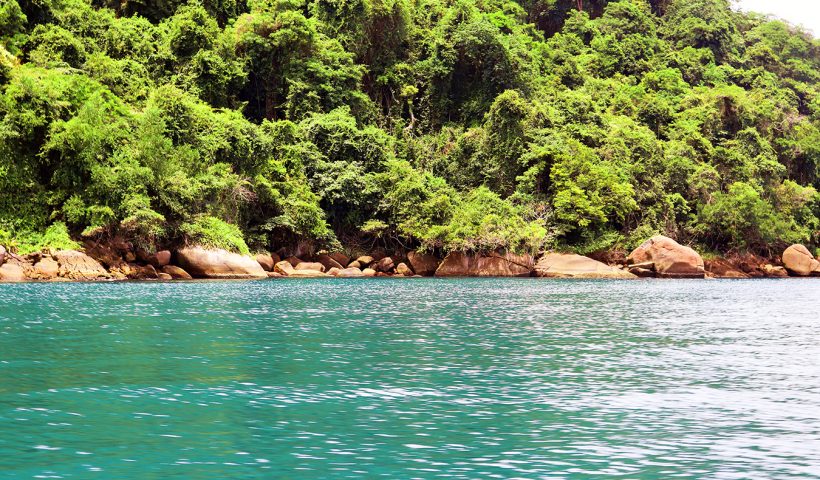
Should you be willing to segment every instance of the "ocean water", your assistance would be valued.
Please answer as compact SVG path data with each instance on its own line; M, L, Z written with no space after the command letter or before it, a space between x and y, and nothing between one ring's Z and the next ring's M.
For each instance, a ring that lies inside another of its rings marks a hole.
M0 478L179 479L311 478L784 479L820 478L820 280L697 281L571 281L528 279L318 279L239 282L50 284L0 284Z

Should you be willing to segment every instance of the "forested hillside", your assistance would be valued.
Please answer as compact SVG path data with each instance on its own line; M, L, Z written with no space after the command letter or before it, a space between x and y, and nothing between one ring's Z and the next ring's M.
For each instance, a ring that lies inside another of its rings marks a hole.
M727 0L255 0L0 0L0 243L24 252L120 235L145 248L197 243L243 252L270 250L306 239L327 248L376 242L444 251L506 248L513 250L573 249L582 252L631 247L658 232L714 252L749 250L764 253L794 241L817 245L820 213L820 43L794 27L756 15L733 12Z

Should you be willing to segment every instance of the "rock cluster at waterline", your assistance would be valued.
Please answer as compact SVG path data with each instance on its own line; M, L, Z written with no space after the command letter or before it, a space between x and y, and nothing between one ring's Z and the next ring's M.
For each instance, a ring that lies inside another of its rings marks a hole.
M352 256L339 252L307 253L299 249L289 252L283 249L278 253L261 253L251 256L200 246L192 246L152 253L134 249L127 243L88 243L84 251L70 250L37 253L21 256L0 245L0 282L36 281L174 280L213 279L415 277L429 276L444 277L518 277L632 279L644 277L671 278L724 278L799 277L820 276L820 263L804 245L792 245L783 252L782 259L767 259L748 254L727 258L711 258L705 261L696 251L667 237L657 236L649 239L629 254L622 253L620 257L611 255L596 259L569 253L547 252L537 257L500 251L480 253L449 252L443 259L432 254L414 251L398 252L388 255L383 252Z

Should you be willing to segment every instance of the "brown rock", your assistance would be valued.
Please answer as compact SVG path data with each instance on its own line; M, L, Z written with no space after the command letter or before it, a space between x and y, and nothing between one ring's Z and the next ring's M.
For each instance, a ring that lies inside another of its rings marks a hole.
M89 246L85 251L86 254L100 263L104 267L109 270L122 268L125 263L119 253L108 245L96 243Z
M700 255L692 249L681 245L670 238L663 236L655 236L645 242L631 253L626 262L630 265L646 263L651 263L657 276L664 278L704 278L705 274L704 263Z
M295 270L290 262L286 260L279 262L275 264L274 268L274 272L278 273L284 276L288 276L290 274L295 271Z
M344 266L328 255L319 255L316 259L318 263L320 263L324 266L325 270L329 272L331 269L336 268L340 270L344 268Z
M295 267L300 263L302 263L302 260L297 257L293 256L288 256L285 260L289 262L293 267Z
M431 276L435 274L440 262L435 256L428 254L423 254L413 251L408 253L408 260L413 271L422 276Z
M160 280L170 281L168 280L173 280L173 278L170 274L164 273L158 273L156 277Z
M799 276L820 276L820 261L816 260L805 246L797 244L789 247L784 251L782 258L785 267L792 275Z
M789 276L788 271L783 267L778 266L774 266L770 264L765 264L762 268L765 273L768 277L777 278L785 278Z
M338 272L336 276L340 278L344 278L363 277L364 275L362 271L358 268L352 267L348 267Z
M366 269L362 270L362 273L364 277L373 277L375 276L377 272L373 269L369 268L364 268Z
M535 271L538 277L557 278L590 278L613 279L634 279L636 276L626 271L607 265L603 263L584 256L573 254L549 253L541 257L535 267Z
M435 275L440 277L457 276L475 276L482 277L487 276L510 277L527 277L531 276L535 262L530 255L522 255L491 253L487 255L470 255L459 252L450 252L436 271Z
M343 268L347 267L350 262L350 258L342 253L338 252L335 252L328 255L335 261Z
M737 268L729 261L725 259L719 258L705 261L705 269L706 273L711 274L714 278L735 279L743 279L750 278L749 274Z
M295 270L298 271L311 270L320 272L320 273L325 271L325 266L318 262L301 262L295 266Z
M256 255L255 259L266 272L273 271L275 265L279 261L274 261L274 257L270 254L260 253Z
M331 267L326 273L331 276L337 276L342 270L342 269L335 267Z
M267 272L268 279L269 278L279 278L283 277L283 275L277 272Z
M171 260L171 252L167 250L156 252L156 253L149 258L149 263L156 268L161 268L169 264Z
M356 260L360 265L361 266L369 266L372 262L373 264L374 258L371 256L361 256L356 259Z
M52 279L59 276L59 263L49 256L46 256L34 265L34 271L38 278L45 279Z
M1 244L0 247L0 265L1 267L4 263L6 258L6 249Z
M403 276L410 276L414 275L414 274L413 270L404 263L399 263L397 267L396 268L396 273Z
M350 263L346 268L352 268L361 269L362 265L357 261L354 261Z
M134 252L132 251L127 251L124 258L127 263L131 263L135 262L137 258Z
M99 280L112 278L100 263L82 252L71 250L56 251L53 256L59 265L58 275L61 277L74 280Z
M130 270L126 277L133 280L153 280L158 278L158 273L152 264L143 265L129 264Z
M639 267L633 267L629 269L629 273L637 277L642 278L651 278L655 277L655 271L650 269Z
M187 272L183 269L177 266L173 265L167 265L162 268L162 273L170 275L172 279L179 280L191 280L192 276Z
M387 273L394 269L395 265L393 259L390 257L385 257L375 262L372 268L378 272Z
M265 271L253 258L219 249L208 249L201 247L188 247L177 251L178 265L194 277L199 278L247 279L256 278L267 278Z
M4 262L4 264L0 266L0 281L5 282L21 282L27 280L27 278L23 266L15 262Z

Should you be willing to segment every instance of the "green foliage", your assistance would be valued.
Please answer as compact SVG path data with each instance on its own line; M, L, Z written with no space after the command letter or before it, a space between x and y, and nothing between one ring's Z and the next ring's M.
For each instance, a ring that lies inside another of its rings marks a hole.
M817 246L820 209L820 51L817 40L801 29L764 16L732 11L729 0L584 0L541 0L444 2L440 0L200 0L8 0L0 3L0 231L5 242L27 251L67 244L69 238L121 235L148 249L194 241L239 251L270 250L305 240L327 247L372 241L408 248L535 251L548 245L583 252L636 245L652 234L665 234L718 251L750 249L762 252L793 241Z
M236 252L245 255L249 254L249 249L243 237L241 230L236 226L225 222L217 218L206 215L194 217L192 222L182 224L180 228L181 232L185 237L189 243L202 246L223 249Z

